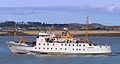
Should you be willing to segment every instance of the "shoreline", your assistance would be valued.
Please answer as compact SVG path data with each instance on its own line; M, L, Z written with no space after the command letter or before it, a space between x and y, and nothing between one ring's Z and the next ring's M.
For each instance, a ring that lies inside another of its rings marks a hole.
M120 29L119 31L109 30L110 31L104 30L89 30L88 32L88 36L120 36ZM40 33L38 32L46 32L44 31L20 31L22 32L17 32L17 35L20 36L36 36ZM70 33L74 36L85 36L86 31L82 30L84 31L70 31ZM13 34L13 32L0 32L0 36L12 36ZM62 31L53 31L54 34L59 35L60 35Z

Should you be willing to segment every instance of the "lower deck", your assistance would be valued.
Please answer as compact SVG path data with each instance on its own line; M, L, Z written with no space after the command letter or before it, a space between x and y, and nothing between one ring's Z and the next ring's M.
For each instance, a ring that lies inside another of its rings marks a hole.
M107 45L96 45L85 43L39 43L34 46L30 47L32 46L27 46L21 45L23 46L19 45L16 45L16 43L14 44L15 43L9 44L11 43L8 44L10 48L13 52L24 52L22 53L27 52L25 53L30 52L40 53L47 54L102 54L111 53L111 47Z

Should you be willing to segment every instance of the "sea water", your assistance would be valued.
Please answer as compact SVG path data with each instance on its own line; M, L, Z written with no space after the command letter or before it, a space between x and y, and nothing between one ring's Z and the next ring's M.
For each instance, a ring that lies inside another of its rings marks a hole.
M110 44L112 47L112 55L42 55L26 54L15 54L11 53L6 43L8 41L13 40L13 36L0 36L0 64L119 64L120 62L120 37L114 37L116 36L108 37L102 37L98 36L94 37L89 37L90 40L92 40L107 44ZM24 36L34 40L35 38L35 36ZM76 38L80 38L83 39L84 37L77 36Z

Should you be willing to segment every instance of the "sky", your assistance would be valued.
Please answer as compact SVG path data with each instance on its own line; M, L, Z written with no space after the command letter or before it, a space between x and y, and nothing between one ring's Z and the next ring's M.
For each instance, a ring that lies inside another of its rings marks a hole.
M27 5L27 7L31 6L35 7L38 6L36 7L43 6L78 6L82 7L87 6L96 6L94 7L98 6L102 6L112 4L120 4L120 0L0 0L0 7L26 7Z
M96 20L92 21L97 23L98 20L100 24L101 23L111 25L120 25L120 0L0 0L0 7L46 7L41 9L43 9L51 11L51 10L53 11L55 10L56 15L57 15L55 19L58 19L57 21L60 21L59 24L60 22L63 23L65 22L65 20L71 21L69 20L73 21L75 20L77 24L77 22L79 23L79 16L76 14L79 14L81 19L82 18L83 18L87 16L91 16L93 20L94 19ZM54 20L53 19L54 19L53 16L49 16L52 18L52 21L50 18L49 20L54 23L56 20ZM57 10L61 11L65 11L64 13L57 14L60 12L56 13L56 11L59 11ZM67 11L66 15L64 16L63 17L65 18L59 18L57 17L62 17L62 14L65 15L63 14ZM71 13L74 12L74 14L73 15L77 17L70 17L69 15L73 16L72 15ZM8 19L12 20L12 18L8 18L7 20L10 20ZM73 19L65 19L67 18L75 18ZM43 20L44 21L48 22L50 21ZM80 21L84 20L83 19L81 20L80 18ZM49 14L53 14L51 13L49 12ZM0 16L1 18L3 17L1 16ZM32 19L34 20L34 19L33 17ZM0 20L4 20L2 19L0 19ZM35 18L35 20L36 19L38 18ZM27 17L29 17L28 15ZM70 21L69 23L71 23Z

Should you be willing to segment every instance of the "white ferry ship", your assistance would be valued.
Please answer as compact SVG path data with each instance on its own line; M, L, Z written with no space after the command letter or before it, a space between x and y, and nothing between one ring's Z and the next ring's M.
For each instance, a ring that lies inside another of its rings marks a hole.
M84 40L78 39L73 37L68 30L64 30L61 35L62 36L55 36L54 34L46 33L38 33L40 34L36 37L36 41L34 42L28 42L30 43L26 42L22 41L22 40L18 42L14 41L10 41L9 40L8 45L10 49L13 53L33 53L48 54L111 54L112 50L111 52L111 46L106 44L101 44L97 43L94 41L88 40Z

